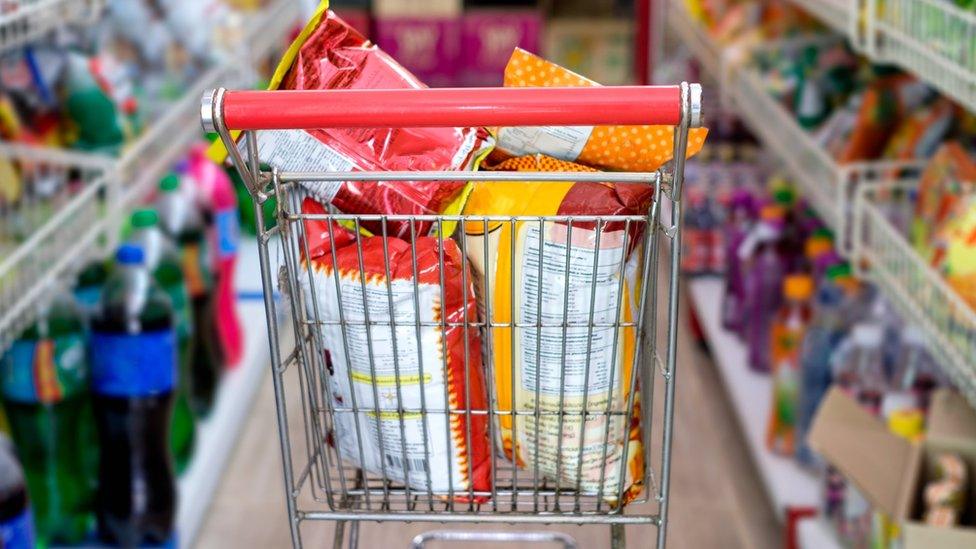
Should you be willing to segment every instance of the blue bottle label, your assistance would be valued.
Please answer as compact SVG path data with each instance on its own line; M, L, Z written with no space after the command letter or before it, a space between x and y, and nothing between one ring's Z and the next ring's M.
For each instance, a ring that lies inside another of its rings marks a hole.
M30 549L35 548L32 515L28 507L23 513L4 522L0 523L0 547L7 549Z
M171 329L134 335L109 333L93 333L91 345L92 351L92 375L91 388L94 393L108 396L129 397L151 396L171 391L177 382L177 367L178 361L175 331Z
M71 334L55 338L15 341L0 361L0 388L5 399L25 403L55 403L87 390L89 372L83 334Z
M218 257L223 257L236 254L239 238L239 222L237 210L233 209L218 211L215 216L215 223L217 235L217 247Z

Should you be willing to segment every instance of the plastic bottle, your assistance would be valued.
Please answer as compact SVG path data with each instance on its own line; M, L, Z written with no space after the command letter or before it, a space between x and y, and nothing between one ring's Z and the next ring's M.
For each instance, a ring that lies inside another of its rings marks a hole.
M237 207L237 199L233 185L225 171L206 156L206 146L199 144L191 149L188 159L188 172L196 182L198 194L204 201L204 205L212 214L213 226L210 232L210 248L213 252L213 270L215 274L216 312L216 325L222 347L225 365L231 367L239 363L243 352L243 333L236 309L234 278L240 229Z
M158 214L150 208L135 211L131 217L132 232L130 241L142 248L146 265L157 283L170 299L175 321L179 362L179 383L174 402L173 419L170 432L170 442L177 473L184 471L192 455L195 439L195 420L189 405L189 396L192 392L193 328L192 313L179 259L174 245L158 226Z
M66 60L64 83L64 110L77 129L77 139L74 147L86 150L113 153L122 145L124 137L123 123L113 100L100 86L91 69L93 60L79 53L68 53Z
M811 322L805 333L800 356L801 373L798 411L796 428L798 444L796 456L800 463L811 466L817 463L815 455L805 443L805 438L819 404L832 382L831 358L850 325L847 313L849 304L857 290L857 282L852 278L849 265L844 262L828 268L816 291Z
M135 245L122 245L116 255L117 270L105 289L101 310L92 323L92 387L94 408L102 452L100 462L96 503L99 536L108 543L131 547L148 543L163 543L172 539L176 501L176 493L172 458L169 449L169 431L178 366L176 335L172 310L167 296L156 284L144 263L143 251Z
M892 384L896 390L915 393L919 407L923 410L927 410L932 391L941 384L941 376L938 366L927 348L925 335L917 325L908 325L902 330L899 347L893 371Z
M84 316L86 321L97 311L104 286L108 278L108 269L104 261L96 260L88 263L77 276L74 292L75 300Z
M31 511L29 504L27 488L22 468L15 455L9 439L4 435L0 434L0 547L7 549L32 549L36 546Z
M727 218L724 228L724 247L726 272L725 277L725 290L722 307L722 324L728 330L741 335L744 324L744 303L745 293L743 271L743 263L737 252L750 230L754 222L754 201L752 193L742 187L733 191L730 201Z
M821 279L824 273L819 271L823 264L821 258L829 254L833 251L833 244L831 240L823 236L815 235L806 239L804 246L804 255L805 263L803 271L809 273L817 280Z
M83 318L70 297L62 295L39 311L39 319L14 342L2 361L2 389L5 409L19 457L23 463L33 504L38 545L76 544L84 540L91 526L93 492L90 465L94 460L90 458L97 448L91 447L92 419L88 398L89 365L86 353Z
M810 302L813 292L813 280L809 275L794 274L785 277L783 284L784 303L777 314L772 327L770 356L772 360L773 390L773 404L767 430L766 443L771 452L792 456L795 450L795 430L800 378L800 351L806 329L811 320L812 310Z
M750 368L759 372L768 372L770 368L770 331L773 319L781 303L782 297L782 281L786 271L784 254L781 248L781 239L783 227L783 211L779 206L769 205L762 208L759 221L743 242L739 249L739 257L743 264L746 315L745 332L747 341Z
M194 335L190 405L197 417L205 417L212 408L222 365L222 355L215 325L213 284L206 236L202 220L194 204L181 189L180 178L174 174L170 174L161 181L159 188L160 192L157 205L162 229L176 244L180 253L182 269L190 298L194 328Z
M883 349L884 327L875 321L865 321L855 325L846 340L838 347L833 359L833 374L835 383L849 392L864 406L875 414L879 414L881 402L888 385L885 374Z
M692 188L687 194L687 207L684 214L684 221L682 243L683 249L681 259L683 273L691 275L699 275L706 274L709 269L713 235L716 228L716 220L708 201L704 190L700 188Z

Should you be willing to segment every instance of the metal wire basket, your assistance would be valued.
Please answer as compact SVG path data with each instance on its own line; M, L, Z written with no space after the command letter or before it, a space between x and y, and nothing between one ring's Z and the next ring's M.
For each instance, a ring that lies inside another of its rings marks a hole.
M218 133L254 199L287 502L293 545L301 547L304 521L336 520L335 545L341 546L346 532L355 546L361 521L610 525L612 546L623 546L624 524L656 525L658 546L665 543L674 401L682 175L689 128L701 125L701 91L698 84L652 87L385 90L277 92L213 91L204 96L201 112L205 129ZM674 159L665 169L651 173L360 172L292 173L261 169L256 132L311 128L584 125L637 125L674 125ZM650 198L640 215L364 215L302 209L308 182L420 180L448 182L598 182L643 186ZM284 293L292 325L278 327L274 290ZM264 230L263 203L276 197L276 225ZM289 417L286 397L298 384L301 418ZM497 540L553 540L552 536L515 532ZM309 238L328 241L323 258L314 259ZM272 267L272 243L284 262L276 273ZM509 239L496 249L483 243L492 238ZM507 307L492 297L506 293ZM235 143L231 130L244 131ZM362 236L366 225L374 236Z

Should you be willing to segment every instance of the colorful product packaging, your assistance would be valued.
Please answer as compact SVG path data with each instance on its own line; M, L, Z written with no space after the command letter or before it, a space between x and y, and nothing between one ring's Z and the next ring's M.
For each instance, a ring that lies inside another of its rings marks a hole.
M632 171L654 171L673 157L674 126L636 126L575 126L507 127L499 128L497 151L508 156L541 154L602 169ZM600 85L595 82L521 49L516 49L505 68L505 87L528 87L591 86ZM689 130L687 156L692 156L700 150L707 134L707 129L698 128Z
M475 295L459 247L451 238L417 237L412 243L399 238L360 235L333 222L313 218L303 221L310 259L302 261L314 276L299 277L309 320L317 323L328 369L335 430L333 441L340 456L373 474L448 498L452 490L457 501L470 501L469 491L490 491L491 461L487 430L486 399L479 330L464 324L478 322ZM317 201L306 198L301 209L305 215L321 215L327 212Z
M330 171L471 170L489 150L492 143L489 133L482 128L367 128L293 130L269 130L257 132L260 160L284 171L325 172ZM424 88L423 84L389 56L323 6L296 39L285 55L273 77L270 88L297 90L320 89L375 89ZM323 204L330 203L344 213L422 215L459 213L468 185L463 182L401 181L347 182L303 182L304 186ZM387 226L390 236L410 238L408 223L391 222ZM416 235L426 235L432 224L416 223ZM379 230L379 222L365 222L362 228L375 232ZM445 224L445 231L454 229Z
M959 142L949 141L941 146L929 162L922 174L917 193L914 219L911 229L911 241L924 260L939 266L945 255L945 242L940 243L935 236L952 216L959 213L958 208L959 203L964 197L976 195L976 162Z
M494 383L493 405L501 414L496 421L496 444L517 466L566 487L616 503L621 492L625 503L640 494L644 470L638 393L631 395L637 339L636 319L642 268L642 221L597 224L594 220L537 222L528 220L492 221L475 217L464 222L464 244L481 298L481 320L490 325L491 355L486 358ZM646 215L653 197L653 188L645 185L617 185L598 183L479 182L475 185L464 211L467 216ZM511 158L495 168L513 171L595 171L585 167L542 156ZM629 398L634 397L634 416L625 417ZM533 419L524 414L540 410L548 412Z
M375 41L391 56L422 81L433 87L450 87L458 84L461 66L461 37L462 27L458 18L437 16L392 16L375 18Z
M624 85L633 84L633 66L634 26L631 20L623 19L604 19L591 17L589 18L554 18L547 22L544 38L543 53L546 58L578 74L583 74L596 81L608 85Z

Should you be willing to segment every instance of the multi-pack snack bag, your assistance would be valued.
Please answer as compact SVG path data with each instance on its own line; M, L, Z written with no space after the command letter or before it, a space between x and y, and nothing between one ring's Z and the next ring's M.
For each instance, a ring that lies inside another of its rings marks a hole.
M674 126L640 125L636 126L570 126L510 127L498 128L497 151L506 156L541 154L606 170L623 171L654 171L673 158ZM504 87L534 87L595 86L599 84L517 47L504 70ZM707 129L697 128L689 130L687 157L692 156L700 150L707 134Z
M452 489L457 500L470 500L469 491L490 491L491 461L487 434L486 399L474 292L458 244L447 238L419 237L410 242L399 238L361 235L323 217L304 220L309 257L303 262L313 277L299 276L309 322L315 322L323 349L332 399L335 444L341 457L371 474L407 484L412 489L437 492L443 498ZM307 197L301 207L305 215L326 214L324 207Z
M490 339L489 371L493 377L493 405L498 412L496 445L520 468L534 472L537 463L540 477L558 481L561 486L616 501L623 482L625 502L639 494L644 468L638 411L626 418L635 366L636 322L642 264L641 237L646 225L642 220L599 222L589 219L540 222L514 216L615 215L646 215L653 198L652 186L593 183L476 182L463 213L471 217L464 222L464 246L479 288L482 322L490 325L485 337ZM506 160L499 168L520 171L595 171L553 158L530 156ZM476 216L513 216L511 221L491 221ZM639 397L635 394L635 410L639 410Z
M292 172L363 171L451 171L471 169L491 149L491 137L484 128L403 128L371 127L370 121L364 120L364 128L329 128L302 130L266 130L257 132L259 157L273 167ZM393 59L322 5L285 54L273 77L270 89L295 90L425 88L423 84ZM468 186L463 182L417 181L342 182L303 182L304 186L323 204L331 204L344 213L423 215L459 213ZM388 236L411 237L407 223L389 222ZM417 235L427 234L433 224L423 221L415 227ZM363 228L378 234L379 223L364 222Z

